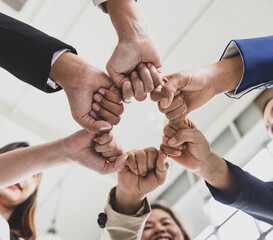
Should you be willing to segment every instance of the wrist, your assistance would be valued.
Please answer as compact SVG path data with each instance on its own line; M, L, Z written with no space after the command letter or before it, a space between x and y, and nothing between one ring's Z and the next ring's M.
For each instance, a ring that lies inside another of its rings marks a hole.
M49 73L49 78L51 79L63 88L65 89L66 87L71 85L71 79L77 79L79 76L79 74L83 73L87 67L87 65L85 61L76 55L72 53L68 52L66 52L61 55L58 58L54 63L51 68L50 75Z
M211 70L212 74L211 75L212 83L215 89L216 94L218 94L235 90L239 84L243 76L243 64L242 59L240 55L238 55L231 58L228 58L216 63L211 65Z
M111 19L112 23L115 28L120 41L136 40L149 38L150 36L149 29L141 14L138 9L135 0L108 0L106 3L107 10Z
M121 190L119 186L117 186L115 196L115 202L113 207L116 211L124 214L131 215L136 214L136 213L141 207L143 203L145 196L138 194L132 194Z
M202 164L199 169L195 172L197 174L205 180L212 185L214 181L217 181L219 175L223 174L226 170L226 162L220 157L216 154L212 152L211 153L207 158Z

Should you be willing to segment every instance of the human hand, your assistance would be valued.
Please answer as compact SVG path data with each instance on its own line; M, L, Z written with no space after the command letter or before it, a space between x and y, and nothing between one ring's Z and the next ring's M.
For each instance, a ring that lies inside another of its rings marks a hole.
M81 130L64 139L64 141L68 158L74 162L76 162L83 166L93 170L101 174L108 174L120 170L123 166L127 158L126 154L122 155L123 152L119 149L111 147L112 141L107 141L111 138L109 133L104 134L100 137L95 138L95 134L89 132L85 130ZM107 151L101 146L109 149ZM115 158L110 158L113 156L119 156ZM98 152L94 151L97 147ZM103 155L99 153L103 151Z
M210 146L208 142L204 136L195 126L188 118L184 122L184 128L177 131L172 127L168 124L164 129L164 133L163 142L161 145L160 149L177 162L186 168L190 170L195 172L204 171L208 169L213 154L211 150Z
M132 86L133 82L130 82L130 75L134 70L137 71L143 85L144 93L150 93L161 81L161 79L153 78L149 71L143 63L147 64L150 63L147 68L151 68L156 71L161 72L162 64L161 58L158 51L149 29L143 18L141 13L137 10L137 5L134 1L114 0L109 0L105 3L112 22L117 32L119 39L118 43L111 57L108 62L106 67L109 74L112 79L118 87L123 89L123 99L125 102L129 100L128 94L131 94L133 90Z
M159 151L154 148L147 148L143 150L136 150L128 152L129 156L127 160L127 164L118 174L118 184L116 190L115 200L115 204L114 209L119 212L125 214L134 214L140 207L146 195L150 192L154 190L165 182L167 178L168 170L169 166L166 160L166 155Z
M93 139L96 143L94 149L95 147L95 151L102 154L106 159L107 157L107 161L112 163L113 162L117 161L119 166L120 161L122 160L123 165L128 156L126 152L123 150L121 146L118 142L114 137L111 131L110 133L109 133L103 133L102 135L97 137ZM124 166L122 165L121 165L122 167Z
M166 161L166 155L162 152L154 148L150 147L143 150L136 150L128 152L127 165L118 174L118 181L117 190L132 196L139 198L144 198L149 192L153 191L158 187L164 183L167 178L168 170L168 164Z
M104 120L108 122L113 125L117 125L119 123L120 119L120 115L123 113L124 109L122 102L120 90L118 89L114 86L112 86L110 90L100 88L97 93L96 92L93 98L95 103L92 104L92 110L90 114L94 119L99 120Z
M188 114L195 109L200 107L206 103L211 99L217 94L234 90L237 86L242 76L243 68L242 61L240 56L236 56L231 58L225 59L219 62L197 69L186 70L166 76L164 79L166 82L162 88L155 89L151 95L152 100L159 101L162 108L167 108L171 103L174 97L175 92L179 90L182 92L184 100L188 108Z
M138 71L134 71L131 73L129 81L124 82L123 87L122 85L123 100L128 103L129 103L131 98L134 97L138 101L142 101L146 99L147 95L147 93L152 91L156 86L160 85L162 78L161 74L157 72L156 68L150 63L146 64L142 63L140 63L137 68ZM149 81L146 85L149 84L149 89L151 89L147 91L147 87L145 87L145 83L142 79L146 79L144 78L149 78Z
M111 124L105 121L96 121L90 114L91 108L93 101L93 96L100 88L104 88L109 89L113 84L110 78L105 73L89 64L78 56L68 52L65 52L60 56L52 66L50 74L50 78L58 84L63 88L67 96L69 102L72 115L75 120L84 128L89 131L93 133L98 133L104 130L109 130L112 128Z
M163 142L159 148L178 163L201 177L208 183L220 191L234 201L237 197L239 195L240 189L238 181L234 171L229 168L226 161L211 151L210 145L204 136L189 119L186 119L184 123L184 128L177 131L168 124L164 129L164 133Z

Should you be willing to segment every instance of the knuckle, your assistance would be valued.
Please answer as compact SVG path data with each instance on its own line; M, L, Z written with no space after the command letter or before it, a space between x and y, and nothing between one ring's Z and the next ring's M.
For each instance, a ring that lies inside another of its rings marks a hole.
M154 89L154 85L150 84L149 83L146 87L145 85L145 92L147 93L151 93Z
M135 99L138 101L144 101L146 99L147 95L145 94L143 95L139 95L141 96L137 95L136 94Z
M121 118L118 116L116 116L111 119L111 123L114 125L116 125L120 122Z
M170 112L166 113L165 112L166 117L170 120L173 118L173 114Z
M117 110L117 114L120 115L124 112L124 108L123 104L120 104L118 109Z
M169 131L170 132L169 126L168 125L164 127L163 132L163 133L165 136L168 135Z

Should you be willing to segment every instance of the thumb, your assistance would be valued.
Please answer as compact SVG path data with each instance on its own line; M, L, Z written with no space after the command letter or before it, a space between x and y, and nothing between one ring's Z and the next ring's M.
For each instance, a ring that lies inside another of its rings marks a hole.
M161 92L161 103L160 103L162 108L166 108L170 106L174 98L177 91L178 90L182 90L181 87L183 79L184 79L183 76L178 73L174 73L176 74L169 75L164 77L165 82L166 82L163 86Z
M167 162L167 155L165 154L161 151L159 151L159 156L157 160L156 175L161 185L162 184L163 184L167 178L168 173L169 165Z
M168 144L171 146L177 146L181 145L185 143L198 143L202 142L203 138L203 136L201 132L195 128L194 129L188 128L186 129L182 129L177 132L169 139Z
M90 116L86 116L81 119L81 124L85 129L94 134L99 134L101 132L108 132L112 129L112 125L109 122L101 120L97 121L93 118Z
M111 59L110 59L106 66L106 69L110 77L115 84L118 88L122 88L122 86L124 82L129 80L128 77L125 76L125 74L117 72L116 72L112 66Z
M107 174L115 172L122 170L125 164L126 159L127 161L128 156L127 154L123 154L123 155L118 156L115 162L105 164L105 166L102 172L100 173L104 174Z

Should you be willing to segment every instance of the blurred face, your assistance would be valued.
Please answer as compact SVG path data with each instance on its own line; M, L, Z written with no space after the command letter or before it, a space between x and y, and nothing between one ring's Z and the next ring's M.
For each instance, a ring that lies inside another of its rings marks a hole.
M264 111L264 115L263 116L266 127L271 138L273 139L273 98L267 105Z
M26 200L30 196L33 194L37 187L39 182L39 175L35 175L25 180L11 186L1 189L0 190L0 206L7 208L15 208Z
M141 240L184 240L183 234L178 226L172 218L168 213L160 209L153 209L147 221L146 221L144 229Z

